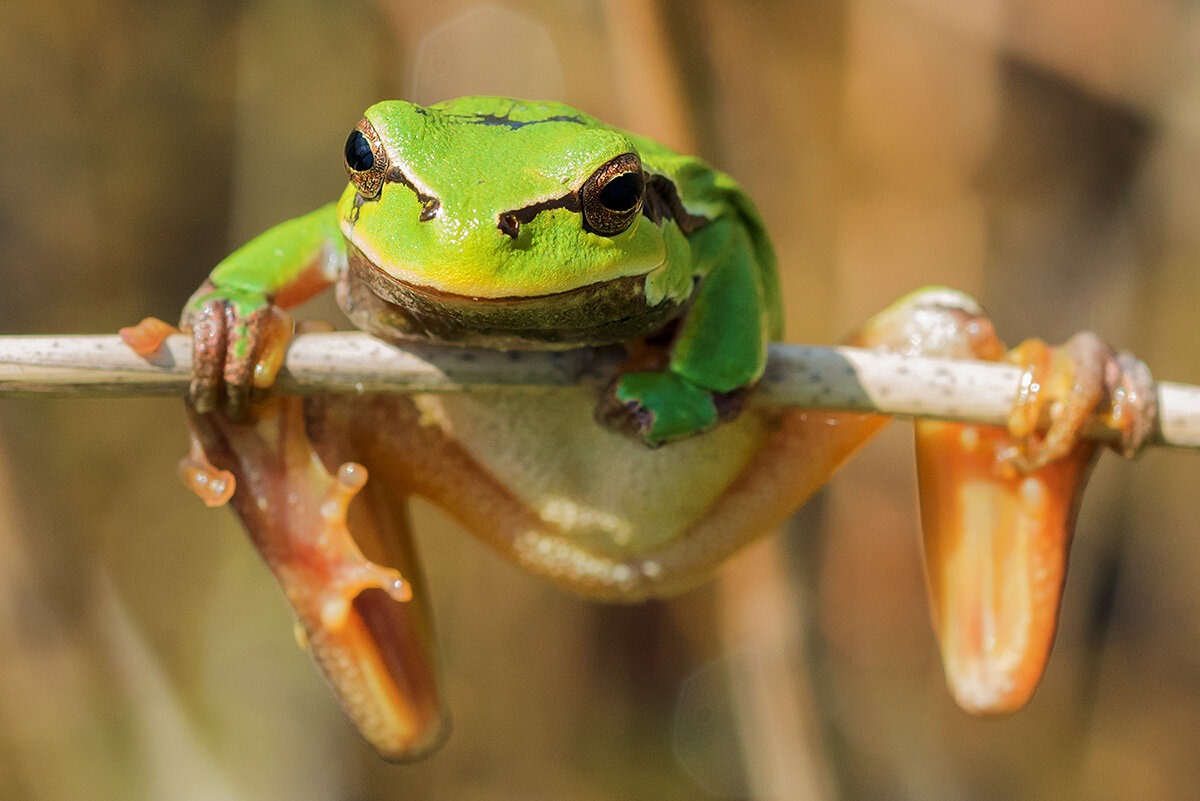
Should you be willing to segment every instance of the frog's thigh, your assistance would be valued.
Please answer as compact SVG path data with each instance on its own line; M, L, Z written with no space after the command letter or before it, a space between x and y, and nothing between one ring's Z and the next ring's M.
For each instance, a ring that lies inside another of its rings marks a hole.
M978 302L964 293L944 287L928 287L910 293L874 316L856 332L845 340L845 344L885 350L906 355L951 358L1000 359L1005 351Z

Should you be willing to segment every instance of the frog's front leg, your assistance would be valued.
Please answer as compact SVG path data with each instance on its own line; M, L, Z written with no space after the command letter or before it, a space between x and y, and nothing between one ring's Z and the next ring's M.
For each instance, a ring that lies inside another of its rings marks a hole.
M772 298L768 298L751 238L743 225L732 218L720 218L691 237L690 246L703 277L691 307L679 325L664 369L624 373L615 380L611 393L598 409L598 418L611 427L640 438L648 445L656 446L707 431L723 419L735 417L765 368L770 329Z
M185 482L213 506L229 500L296 613L301 644L310 651L348 716L385 759L416 759L440 745L447 728L438 690L429 613L406 517L406 496L389 492L377 481L368 481L367 468L349 459L353 432L341 430L333 416L308 429L299 398L285 398L254 406L250 424L233 424L221 412L201 414L188 410L194 448L181 467ZM342 466L327 471L326 464Z
M234 421L247 416L253 389L267 389L274 381L292 333L291 317L283 311L304 302L328 286L345 260L344 245L338 229L335 205L331 204L283 223L258 236L223 260L186 304L180 325L193 334L193 379L189 395L191 406L202 413L222 407Z

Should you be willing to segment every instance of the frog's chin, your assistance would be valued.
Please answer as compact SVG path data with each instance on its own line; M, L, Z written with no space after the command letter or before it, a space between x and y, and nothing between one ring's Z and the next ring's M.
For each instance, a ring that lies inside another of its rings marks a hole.
M616 343L647 336L663 328L683 310L684 301L668 298L652 305L646 300L646 275L622 277L568 291L536 296L484 298L453 294L403 281L383 271L353 245L348 246L348 272L338 291L338 302L355 325L385 339L420 339L442 343L508 349L556 349Z

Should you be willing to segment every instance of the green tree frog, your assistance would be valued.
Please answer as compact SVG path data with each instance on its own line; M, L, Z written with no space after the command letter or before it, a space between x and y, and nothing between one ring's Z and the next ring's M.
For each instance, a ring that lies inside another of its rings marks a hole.
M194 379L190 397L193 450L183 466L184 479L214 506L230 500L297 613L302 639L362 734L388 759L414 758L437 746L445 729L424 587L406 517L408 498L426 497L515 564L578 595L625 603L680 592L706 579L731 553L778 525L888 420L867 415L764 408L749 401L766 368L767 343L783 334L775 254L752 202L732 179L697 159L610 126L563 104L472 96L428 107L393 100L372 106L350 134L343 155L350 182L339 201L269 230L222 261L185 307L183 322L194 338ZM1155 394L1142 364L1083 333L1059 350L1031 342L1008 355L973 300L946 288L916 291L871 320L849 341L897 353L1016 360L1027 378L1008 430L931 422L916 426L929 586L949 682L958 702L973 712L1006 711L1024 704L1038 682L1052 642L1076 503L1097 447L1076 435L1089 414L1108 414L1125 433L1122 447L1131 454L1145 437ZM629 363L607 382L570 388L431 395L265 399L292 330L285 310L330 286L353 324L386 340L521 350L625 344ZM162 334L144 326L127 336L148 351ZM1038 420L1048 412L1051 429L1039 435Z

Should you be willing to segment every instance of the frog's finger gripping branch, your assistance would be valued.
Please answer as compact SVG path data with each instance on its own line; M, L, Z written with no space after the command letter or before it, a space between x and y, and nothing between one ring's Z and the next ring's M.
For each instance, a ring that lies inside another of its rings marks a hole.
M283 360L292 327L290 316L272 304L265 295L252 290L219 288L207 280L187 306L182 321L183 327L191 329L193 341L193 378L189 394L192 405L200 412L210 412L223 402L230 419L245 420L252 389L270 387Z
M1148 366L1130 352L1120 350L1106 366L1106 385L1109 391L1109 421L1120 429L1121 433L1116 450L1126 458L1134 458L1144 449L1161 427L1158 385L1153 379Z
M711 430L720 420L713 393L670 371L664 371L626 373L616 378L597 407L597 421L611 428L641 441L649 447L657 447Z
M191 405L202 414L222 407L232 420L245 420L254 390L270 388L281 365L292 333L292 319L283 311L307 300L326 287L345 256L339 233L333 203L283 223L257 237L224 259L186 303L180 324L193 335L193 376L188 395Z

